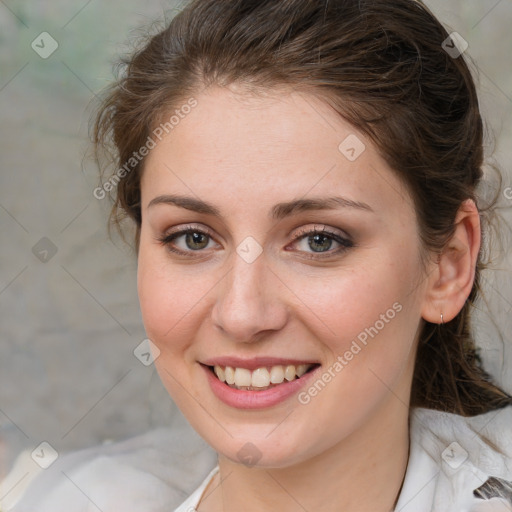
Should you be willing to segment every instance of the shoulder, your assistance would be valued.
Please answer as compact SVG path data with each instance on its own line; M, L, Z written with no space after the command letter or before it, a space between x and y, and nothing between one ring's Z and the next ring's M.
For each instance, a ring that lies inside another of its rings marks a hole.
M469 417L465 417L455 414L421 408L413 408L411 412L411 432L416 433L415 440L421 444L431 454L439 454L439 449L445 450L454 442L467 452L467 459L478 467L493 469L501 467L510 471L510 465L512 461L512 405L480 415ZM451 452L445 454L445 459L450 457ZM457 446L453 446L452 450L459 450Z
M507 407L472 417L465 417L449 413L420 408L412 408L410 418L411 452L419 460L427 461L432 469L430 474L432 493L433 510L446 510L446 503L458 504L452 509L461 511L494 510L490 507L491 502L501 501L501 507L495 510L512 510L512 406Z
M104 512L130 512L171 510L182 502L200 483L216 463L216 455L192 429L169 429L155 430L127 440L76 452L61 456L46 470L37 467L28 452L22 455L12 473L2 484L4 494L22 478L29 483L15 503L2 503L2 510L17 512L27 512L35 510L39 512L87 512L100 509Z

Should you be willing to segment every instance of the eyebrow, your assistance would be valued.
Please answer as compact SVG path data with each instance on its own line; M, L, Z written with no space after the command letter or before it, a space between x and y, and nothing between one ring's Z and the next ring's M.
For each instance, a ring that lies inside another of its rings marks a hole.
M332 197L320 197L305 199L300 199L279 203L273 206L269 215L271 219L280 220L284 218L304 211L319 210L327 210L341 208L352 208L365 211L373 212L373 210L368 204L339 196ZM189 210L204 214L212 215L216 217L222 217L220 210L212 204L196 198L188 196L172 195L162 195L156 197L150 201L147 208L160 204L174 205Z

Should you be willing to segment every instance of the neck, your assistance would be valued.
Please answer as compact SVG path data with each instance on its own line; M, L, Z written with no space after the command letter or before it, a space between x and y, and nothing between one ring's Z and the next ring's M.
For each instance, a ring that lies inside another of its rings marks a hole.
M409 447L408 408L391 393L389 398L377 412L355 432L328 450L299 464L283 468L249 468L219 455L219 472L217 480L208 491L209 497L198 509L202 512L218 511L222 512L276 510L283 512L295 512L299 510L321 510L327 512L339 512L341 504L345 512L368 510L375 512L388 512L394 509L402 484L407 466Z

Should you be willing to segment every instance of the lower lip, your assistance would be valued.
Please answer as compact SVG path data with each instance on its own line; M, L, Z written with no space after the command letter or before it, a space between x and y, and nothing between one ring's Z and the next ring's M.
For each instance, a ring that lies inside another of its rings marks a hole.
M200 364L205 371L212 391L221 401L230 406L241 409L258 409L271 407L284 401L299 392L308 382L320 368L320 366L305 374L301 377L292 381L286 381L276 386L266 390L260 391L251 391L232 388L225 383L219 380L207 366Z

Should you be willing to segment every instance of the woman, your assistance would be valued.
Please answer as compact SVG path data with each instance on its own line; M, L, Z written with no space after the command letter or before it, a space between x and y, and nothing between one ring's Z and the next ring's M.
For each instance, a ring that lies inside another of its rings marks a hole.
M189 422L218 454L218 463L201 485L175 511L230 512L234 510L413 511L512 510L512 398L494 384L480 366L470 328L470 316L479 288L483 207L476 196L483 160L482 125L474 84L463 56L464 42L456 35L450 35L420 1L408 0L311 1L307 0L194 0L127 62L126 73L112 88L95 121L96 148L114 150L116 170L94 193L114 196L113 220L133 220L138 258L138 291L144 322L161 380Z

